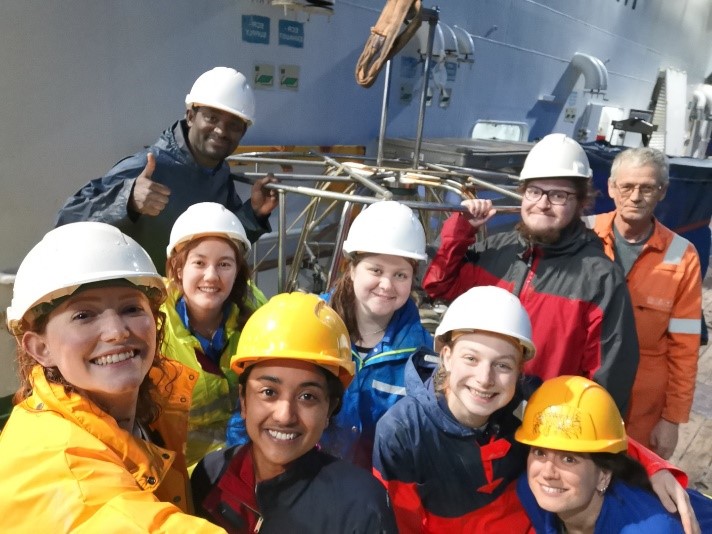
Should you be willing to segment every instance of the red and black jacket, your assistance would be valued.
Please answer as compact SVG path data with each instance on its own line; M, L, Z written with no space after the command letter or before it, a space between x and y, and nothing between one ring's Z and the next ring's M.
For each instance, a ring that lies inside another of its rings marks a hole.
M547 245L533 244L526 241L515 231L496 234L475 245L475 231L464 216L458 213L450 217L443 226L440 246L424 277L423 288L431 297L452 300L472 287L487 285L499 286L517 295L531 318L534 344L537 348L537 356L526 364L525 373L545 379L563 375L580 375L594 380L606 388L613 397L621 413L625 413L638 364L639 352L632 307L624 275L620 268L605 255L600 240L577 219L565 229L557 243Z
M311 450L290 464L286 471L274 478L256 483L251 452L252 444L211 452L197 465L191 477L191 483L196 514L221 526L231 533L338 532L393 534L397 532L394 516L385 490L369 472L315 449Z
M541 382L536 377L524 377L520 382L514 397L506 406L493 413L485 427L474 429L460 424L452 414L443 395L435 393L430 375L437 364L438 355L424 349L413 355L406 368L406 397L394 405L377 423L373 458L374 472L388 490L401 534L460 532L485 533L509 532L524 533L533 532L530 521L516 493L516 480L526 469L528 447L514 441L514 433L521 423L523 403ZM661 469L669 469L683 486L687 483L686 475L649 451L631 440L628 453L642 463L649 475Z

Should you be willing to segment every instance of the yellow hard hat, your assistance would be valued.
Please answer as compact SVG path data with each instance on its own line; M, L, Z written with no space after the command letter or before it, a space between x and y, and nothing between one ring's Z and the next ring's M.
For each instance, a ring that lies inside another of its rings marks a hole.
M527 404L521 426L515 433L515 440L528 445L557 450L588 453L600 452L619 453L627 450L627 438L622 417L612 397L603 387L592 381L580 376L561 376L546 381L532 396Z
M231 361L231 369L239 375L252 364L269 359L293 359L311 362L325 368L339 378L345 389L349 385L355 372L355 366L351 357L351 346L347 329L342 319L327 303L314 294L294 292L275 295L263 306L257 309L249 319L242 330L236 352Z

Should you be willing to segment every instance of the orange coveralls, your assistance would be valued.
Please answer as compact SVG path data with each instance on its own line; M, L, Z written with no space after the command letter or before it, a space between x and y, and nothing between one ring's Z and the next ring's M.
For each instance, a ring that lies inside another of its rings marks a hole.
M688 421L695 387L701 326L701 272L698 254L691 243L655 220L654 231L627 275L627 282L633 306L640 349L640 360L625 421L628 434L648 448L651 431L661 418L673 423L684 423ZM613 226L615 211L590 217L589 224L603 241L606 254L612 259L615 255Z

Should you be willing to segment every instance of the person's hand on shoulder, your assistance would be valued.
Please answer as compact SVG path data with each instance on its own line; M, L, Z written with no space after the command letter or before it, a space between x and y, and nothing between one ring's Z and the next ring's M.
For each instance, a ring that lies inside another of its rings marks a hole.
M467 208L468 212L463 215L468 218L468 222L476 229L478 229L493 217L497 212L497 210L493 208L491 200L485 199L469 199L461 201L461 205Z
M155 216L159 214L167 205L171 191L168 187L152 180L152 175L155 170L155 157L150 151L147 155L147 163L140 175L136 179L129 200L128 206L131 211L142 215Z
M264 177L255 181L251 190L251 203L254 213L261 217L269 216L278 204L278 194L277 190L264 187L268 184L278 182L272 173L270 173Z
M701 534L701 530L690 501L689 496L685 490L668 470L663 469L650 476L651 486L665 508L671 513L679 513L683 528L685 534Z

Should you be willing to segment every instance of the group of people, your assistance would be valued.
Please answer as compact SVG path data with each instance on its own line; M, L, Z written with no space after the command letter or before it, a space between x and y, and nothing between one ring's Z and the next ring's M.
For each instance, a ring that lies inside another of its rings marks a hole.
M712 526L709 500L685 488L686 476L667 462L677 441L677 426L689 416L699 343L701 275L693 246L654 220L653 209L668 188L665 156L646 148L622 152L614 163L608 187L617 211L596 217L594 234L581 219L592 192L590 167L584 149L563 134L550 134L533 147L521 171L522 221L517 229L476 242L477 230L497 212L489 200L470 200L443 225L440 246L422 281L428 295L451 302L433 336L422 326L411 292L426 254L425 232L416 213L396 201L380 201L364 209L353 221L343 245L346 265L334 288L321 296L297 292L267 297L254 285L246 258L252 242L269 229L268 216L278 203L268 175L254 184L248 204L238 199L226 161L254 119L254 97L242 73L221 66L199 76L186 98L186 114L151 147L123 161L68 200L54 228L26 255L17 274L6 322L17 340L21 383L10 418L0 438L0 524L19 530L31 527L65 531L284 532L693 532Z

